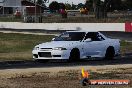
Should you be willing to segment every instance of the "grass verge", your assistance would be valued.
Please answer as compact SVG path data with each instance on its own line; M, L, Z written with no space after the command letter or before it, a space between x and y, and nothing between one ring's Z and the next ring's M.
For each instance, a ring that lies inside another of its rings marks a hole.
M0 54L0 59L1 61L12 60L31 60L32 58L32 54L31 52L35 45L45 42L49 41L55 36L51 35L38 35L24 34L8 33L9 34L4 33L0 33L0 47L1 45Z

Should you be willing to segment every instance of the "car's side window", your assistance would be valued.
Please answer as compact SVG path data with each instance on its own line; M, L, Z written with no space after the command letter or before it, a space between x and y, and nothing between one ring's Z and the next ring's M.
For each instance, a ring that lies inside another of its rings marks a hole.
M101 41L105 39L101 36L101 34L100 36L98 32L88 32L85 38L85 40L89 38L91 38L92 41Z
M100 40L101 41L106 40L101 36L103 35L98 35L98 37Z

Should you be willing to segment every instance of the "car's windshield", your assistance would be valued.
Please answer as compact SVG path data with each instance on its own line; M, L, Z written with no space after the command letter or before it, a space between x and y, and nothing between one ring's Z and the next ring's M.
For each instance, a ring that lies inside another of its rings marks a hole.
M59 36L54 39L54 41L79 41L83 39L85 35L85 32L66 32L64 33L63 33Z

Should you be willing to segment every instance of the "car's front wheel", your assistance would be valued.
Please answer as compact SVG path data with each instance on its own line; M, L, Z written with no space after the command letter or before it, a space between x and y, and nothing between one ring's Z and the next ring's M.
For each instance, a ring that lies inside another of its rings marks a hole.
M70 62L73 61L79 61L80 59L80 54L79 49L76 48L72 50L70 54L69 60Z
M108 47L106 51L105 58L106 59L110 60L114 58L115 52L114 47Z

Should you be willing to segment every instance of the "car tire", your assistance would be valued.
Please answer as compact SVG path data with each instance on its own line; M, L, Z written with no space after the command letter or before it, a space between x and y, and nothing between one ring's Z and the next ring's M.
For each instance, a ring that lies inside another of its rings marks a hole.
M78 61L80 60L80 53L78 49L73 49L70 54L69 61L69 62Z
M112 60L114 58L115 52L114 47L108 47L106 51L105 58L105 59L110 60Z

